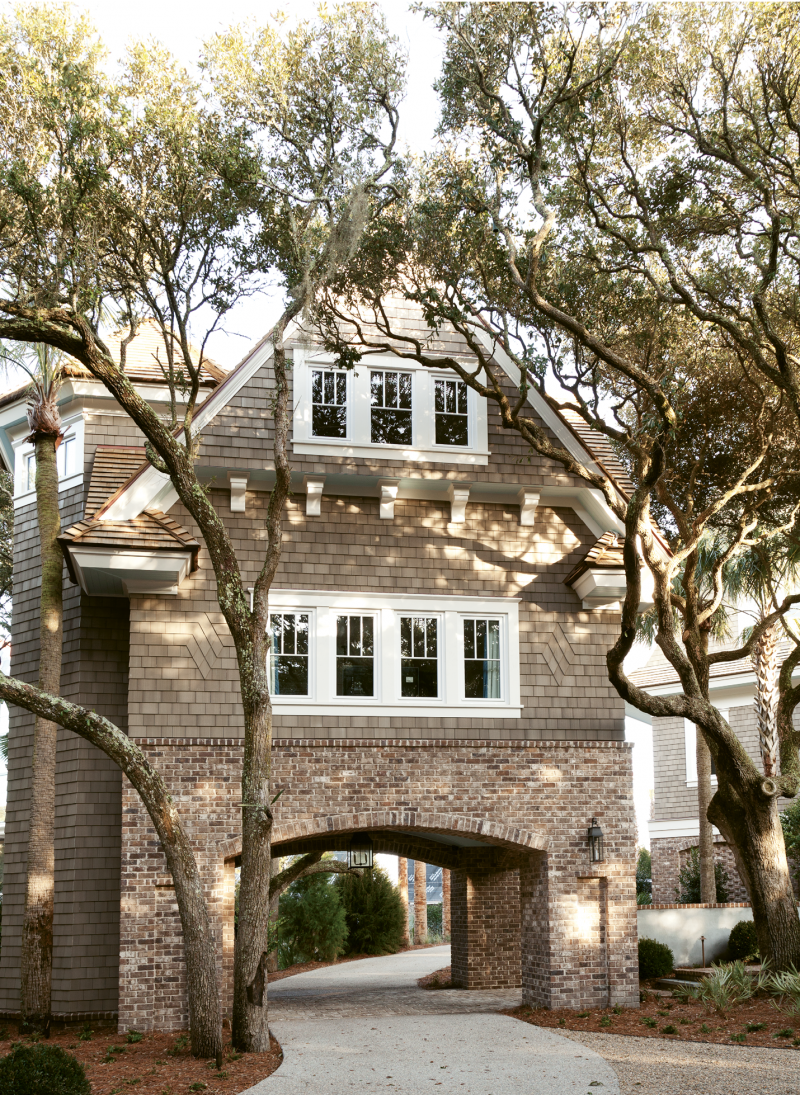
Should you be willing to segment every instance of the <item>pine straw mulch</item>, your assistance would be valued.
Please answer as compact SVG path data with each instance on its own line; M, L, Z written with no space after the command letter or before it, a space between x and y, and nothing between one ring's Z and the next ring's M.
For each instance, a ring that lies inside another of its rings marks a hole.
M144 1034L139 1042L129 1043L125 1034L117 1034L115 1024L96 1022L81 1027L77 1025L52 1032L47 1044L59 1046L75 1056L85 1067L93 1095L191 1095L203 1092L207 1095L235 1095L273 1073L282 1062L281 1048L275 1039L271 1038L271 1052L259 1054L236 1054L231 1049L229 1032L225 1032L225 1046L222 1070L218 1072L213 1061L191 1057L186 1033ZM0 1033L0 1056L6 1055L17 1040L17 1024L8 1024ZM88 1027L92 1031L91 1040L80 1041L79 1034Z
M800 1020L790 1018L778 1011L768 997L756 997L733 1007L722 1016L698 1003L683 1004L668 997L659 996L642 985L643 1000L639 1008L588 1008L580 1012L570 1009L532 1008L525 1005L501 1013L537 1026L581 1032L616 1034L649 1038L656 1037L678 1042L685 1041L725 1044L743 1044L765 1048L779 1048L800 1049ZM451 989L451 967L445 967L418 980L419 987L430 989Z

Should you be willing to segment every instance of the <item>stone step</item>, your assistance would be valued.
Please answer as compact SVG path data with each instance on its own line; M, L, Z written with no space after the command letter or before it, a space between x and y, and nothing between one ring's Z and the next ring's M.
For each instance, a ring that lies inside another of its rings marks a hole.
M655 988L664 990L671 991L676 987L690 986L695 987L701 979L699 978L686 979L670 978L660 978L653 982Z

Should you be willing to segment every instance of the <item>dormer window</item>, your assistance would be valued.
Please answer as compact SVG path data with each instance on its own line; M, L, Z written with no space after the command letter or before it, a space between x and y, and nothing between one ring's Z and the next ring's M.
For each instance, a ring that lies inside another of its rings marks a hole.
M347 435L347 374L343 371L328 369L313 369L312 374L312 435L316 437L345 439Z
M292 442L295 455L349 457L475 465L489 463L487 401L477 397L459 377L414 362L381 355L356 363L353 368L343 369L331 354L294 349L293 370L294 425Z
M435 383L435 437L437 445L452 445L467 446L469 442L469 422L467 388L463 380L437 379Z
M412 426L412 373L385 371L372 371L370 377L371 429L371 442L376 443L394 445L409 445L413 443Z

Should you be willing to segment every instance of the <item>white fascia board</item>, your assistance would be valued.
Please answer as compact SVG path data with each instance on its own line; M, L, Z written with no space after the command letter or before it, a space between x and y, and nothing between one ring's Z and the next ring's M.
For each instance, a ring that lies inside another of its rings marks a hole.
M732 689L741 689L744 695L749 695L751 701L755 687L755 672L747 672L723 677L712 677L709 682L709 689L711 693ZM663 685L647 685L641 686L648 693L655 696L671 696L681 694L682 688L679 682L671 682Z
M145 509L157 504L165 512L177 499L169 477L149 466L119 496L102 516L102 521L125 521L133 519ZM195 432L201 432L272 356L273 346L272 341L262 341L234 372L230 374L201 406L196 412L193 422ZM289 325L283 342L290 340L294 325ZM183 432L177 435L180 443L183 439Z
M605 474L570 429L535 388L529 386L527 398L536 413L568 452L589 470L599 475ZM624 534L624 523L610 510L599 489L586 487L575 489L583 496L590 495L591 501L584 505L594 519L592 523L598 529L602 523L602 530L595 533L599 536L608 530ZM519 385L521 377L520 370L503 348L483 328L475 326L474 330L478 339L484 347L498 362L515 385ZM547 487L542 492L543 501ZM597 520L602 513L602 521Z

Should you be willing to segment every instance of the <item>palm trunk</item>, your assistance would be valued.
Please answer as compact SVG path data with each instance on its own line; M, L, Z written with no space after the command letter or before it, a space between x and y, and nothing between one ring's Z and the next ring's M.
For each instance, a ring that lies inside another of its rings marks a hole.
M774 625L764 632L753 650L752 659L756 675L756 685L755 704L759 734L759 741L764 773L765 777L774 777L778 775L778 757L779 751L777 714L779 697L778 635L777 629Z
M426 863L416 860L414 868L414 939L416 944L425 944L427 937L427 890Z
M800 968L800 921L791 882L776 797L765 795L758 784L745 784L743 780L729 777L720 786L711 805L712 818L733 850L738 872L748 890L761 953L770 960L774 969L783 970L792 965Z
M410 942L409 933L408 883L408 860L404 857L398 857L398 888L403 909L404 915L404 919L403 932L401 942L401 946L408 946Z
M54 903L54 832L57 723L38 717L35 721L32 763L30 825L29 831L25 904L22 934L20 1008L23 1025L50 1036ZM35 440L37 509L41 561L39 687L48 693L58 694L60 690L63 622L62 599L62 576L63 558L57 539L60 529L58 501L58 474L56 460L56 436L39 436Z
M699 852L701 903L716 903L716 887L713 850L713 826L707 815L712 797L711 774L711 755L700 728L696 728L696 759L698 784Z
M443 938L446 939L450 935L451 929L451 886L450 871L447 869L442 869L442 926Z

